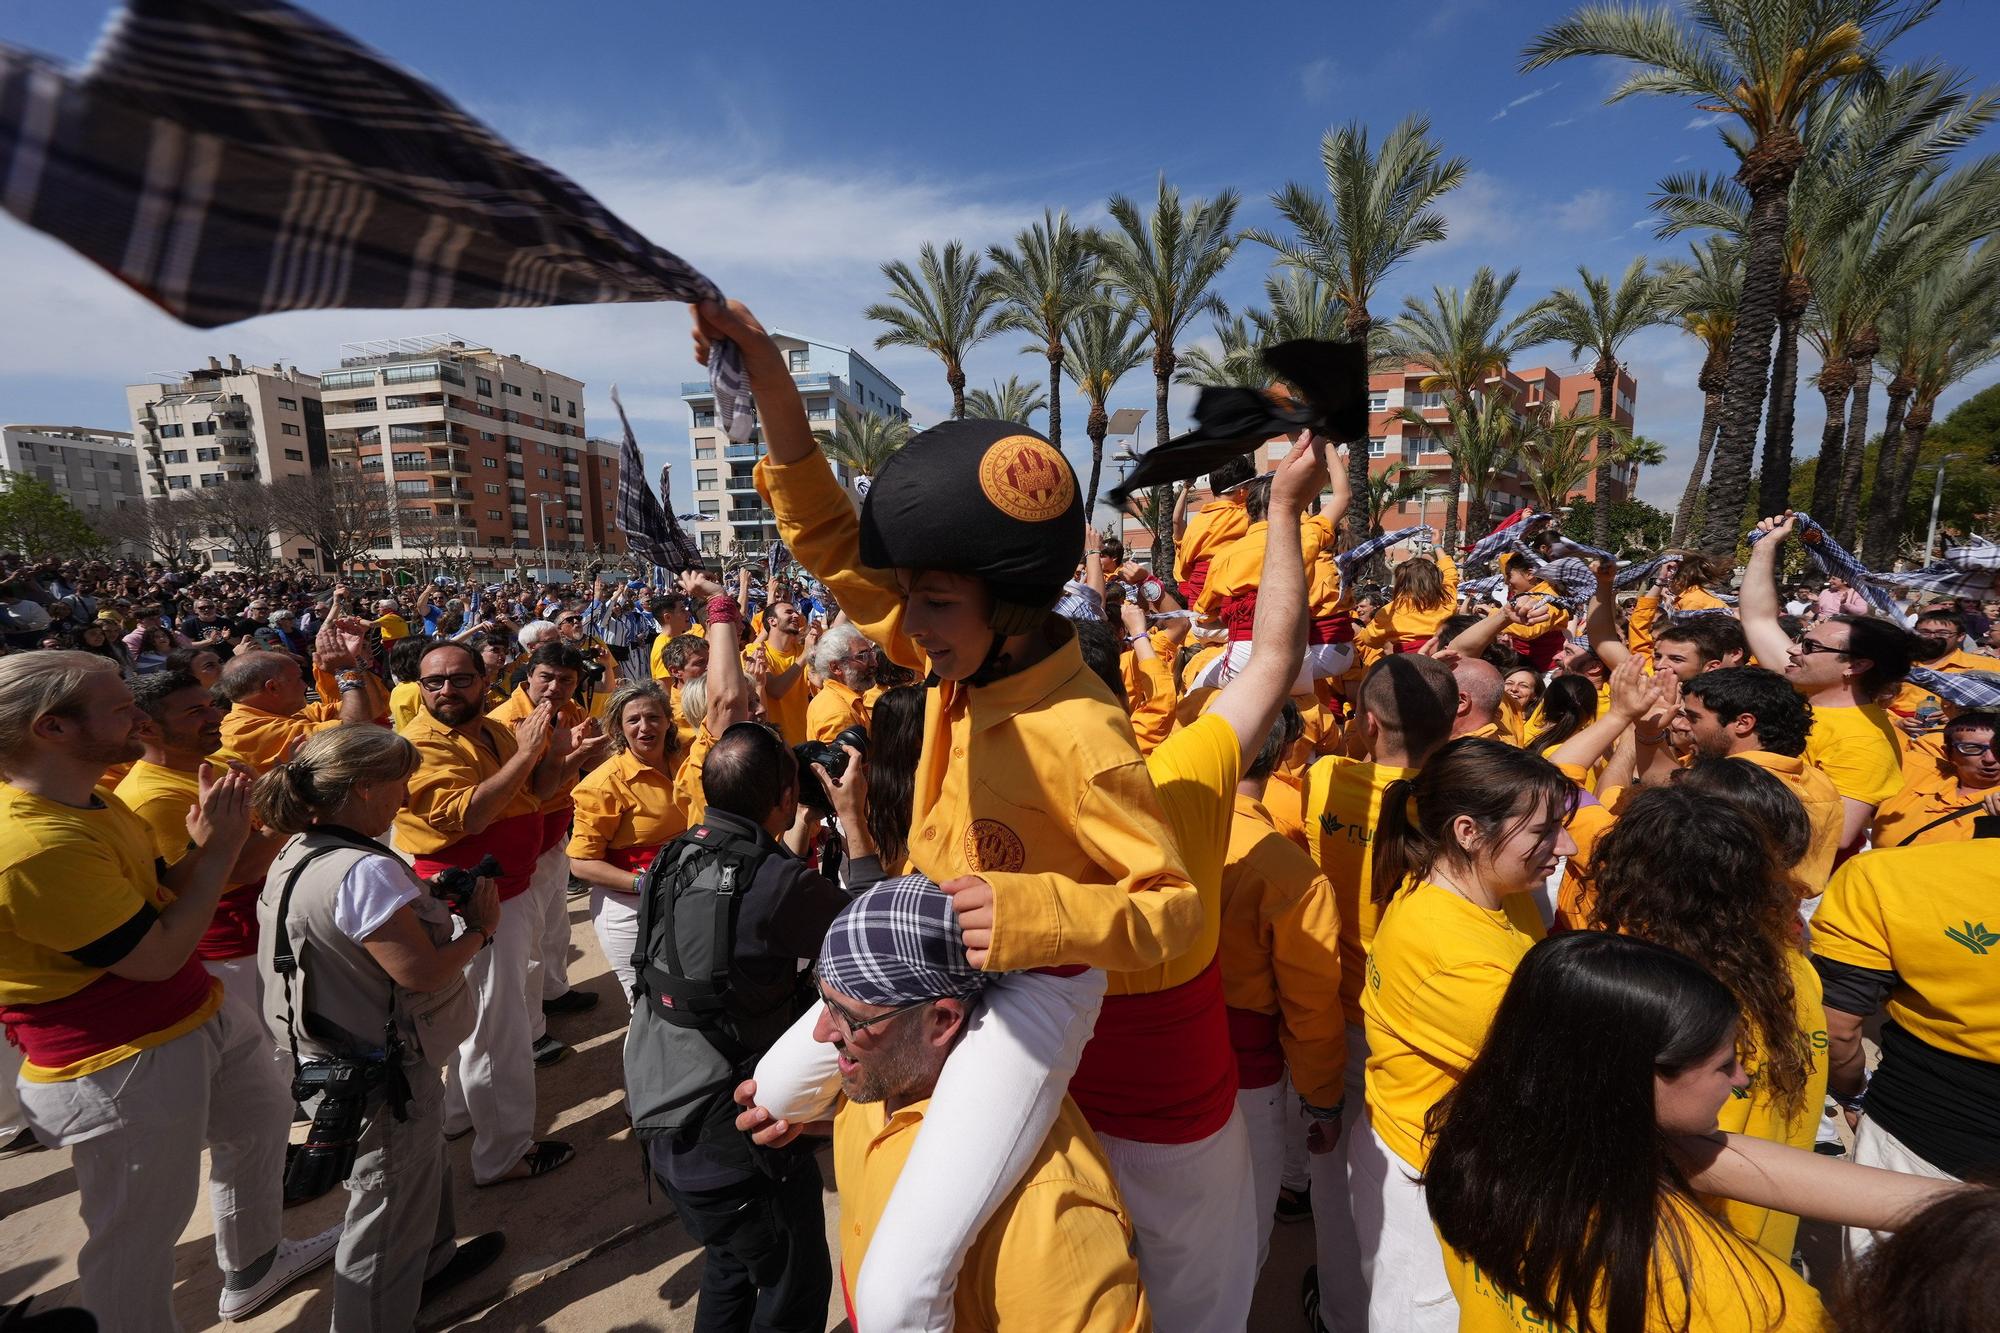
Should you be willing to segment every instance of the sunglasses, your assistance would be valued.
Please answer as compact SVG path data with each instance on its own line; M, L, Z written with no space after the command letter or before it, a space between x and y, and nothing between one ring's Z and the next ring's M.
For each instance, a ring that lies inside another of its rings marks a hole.
M1809 639L1802 639L1794 646L1793 651L1802 657L1817 654L1849 655L1847 650Z

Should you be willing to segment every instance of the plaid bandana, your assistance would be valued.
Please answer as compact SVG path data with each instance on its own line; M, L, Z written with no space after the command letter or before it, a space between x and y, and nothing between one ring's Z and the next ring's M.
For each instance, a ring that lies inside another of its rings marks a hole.
M1387 532L1359 544L1350 550L1338 553L1334 559L1344 582L1350 578L1349 571L1363 562L1403 541L1414 539L1420 535L1427 535L1435 539L1435 530L1425 523L1393 532Z
M127 0L79 77L27 52L0 45L0 208L70 246L184 322L203 329L274 311L331 308L493 308L612 302L720 299L715 285L681 259L648 241L567 178L514 149L434 89L320 20L278 0ZM712 385L731 440L746 441L753 425L747 381L737 349L725 346L711 360Z
M1909 683L1934 695L1944 701L1966 709L2000 709L2000 671L1941 672L1927 667L1917 666L1911 669L1907 678Z
M1477 569L1514 546L1523 530L1532 523L1553 516L1525 509L1511 517L1507 522L1484 537L1468 551L1462 562L1467 569Z
M962 935L949 896L922 875L910 875L878 883L853 900L836 917L825 937L818 961L819 977L828 988L868 1005L896 1006L934 998L969 998L982 992L990 977L967 962Z

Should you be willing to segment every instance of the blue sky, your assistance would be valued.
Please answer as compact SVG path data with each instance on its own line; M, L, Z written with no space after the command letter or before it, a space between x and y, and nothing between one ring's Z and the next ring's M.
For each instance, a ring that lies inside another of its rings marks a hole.
M1681 255L1687 243L1654 241L1646 200L1669 171L1726 168L1726 151L1706 118L1684 103L1651 98L1604 106L1619 71L1604 60L1517 75L1518 50L1539 27L1570 12L1572 0L1437 0L1425 7L1274 3L1227 12L1202 4L1016 3L992 12L913 4L715 6L603 0L576 6L494 0L476 6L316 0L307 6L431 80L495 128L584 184L649 236L693 261L772 324L857 346L903 387L920 422L937 420L950 406L939 364L921 353L874 349L862 308L883 293L879 265L931 241L1004 242L1049 206L1095 222L1113 192L1148 197L1160 172L1190 196L1238 189L1240 225L1273 225L1267 195L1290 179L1319 185L1318 140L1329 126L1359 117L1379 136L1409 113L1427 114L1448 152L1470 158L1470 179L1443 203L1452 233L1392 275L1375 315L1392 316L1405 294L1465 281L1479 264L1521 269L1521 303L1574 278L1576 264L1618 273L1636 254ZM676 507L687 509L686 416L676 385L696 377L681 307L581 307L547 311L305 312L204 332L179 326L50 240L0 217L0 419L124 427L123 385L229 353L317 370L335 364L342 341L450 331L585 379L593 434L614 431L608 388L615 379L653 463L675 462ZM1654 330L1630 343L1641 432L1667 444L1669 462L1642 477L1641 496L1670 506L1685 482L1700 411L1698 345L1675 330ZM1987 0L1945 0L1938 15L1895 48L1896 57L1963 59L1977 84L2000 81L2000 7ZM107 0L10 0L0 11L0 40L80 63L112 6ZM979 347L967 367L972 386L1046 371L1012 334ZM1234 309L1258 300L1270 252L1245 243L1217 288ZM1111 405L1152 408L1149 369L1122 382ZM1809 388L1799 397L1798 441L1816 448L1821 406ZM1083 404L1071 394L1064 413L1072 457L1081 459ZM1555 346L1523 360L1571 364L1568 348ZM1193 394L1175 391L1174 426L1182 426Z

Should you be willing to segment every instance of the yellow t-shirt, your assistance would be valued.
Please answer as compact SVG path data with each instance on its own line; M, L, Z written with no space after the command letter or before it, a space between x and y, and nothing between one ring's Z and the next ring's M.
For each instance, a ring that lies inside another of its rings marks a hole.
M174 894L158 881L152 829L103 787L92 792L97 808L78 809L0 783L0 1006L35 1005L69 998L106 975L108 969L89 965L72 957L127 925L147 907L157 911L174 902ZM30 1082L67 1081L105 1069L197 1028L221 1007L221 984L212 980L207 1000L192 1012L165 1027L56 1069L24 1061L20 1076Z
M704 724L694 727L694 736L686 748L685 757L677 767L672 790L673 799L687 829L702 823L705 813L705 790L702 784L702 769L705 758L715 743Z
M392 728L400 733L421 707L421 686L413 680L398 683L390 691L388 705Z
M1826 1089L1828 1044L1821 982L1805 950L1797 949L1786 960L1795 993L1795 1011L1798 1025L1808 1036L1813 1058L1801 1104L1795 1113L1787 1117L1760 1078L1764 1063L1755 1051L1743 1063L1750 1084L1730 1097L1718 1114L1719 1129L1811 1151ZM1797 1216L1726 1199L1719 1201L1720 1211L1739 1235L1755 1242L1783 1263L1790 1263L1798 1226Z
M788 691L780 697L765 693L766 718L779 729L788 745L798 745L808 739L807 716L813 694L802 669ZM790 669L801 660L803 648L788 654L767 641L763 645L769 676L775 676Z
M1362 1001L1369 1044L1365 1089L1371 1126L1408 1166L1421 1170L1427 1157L1425 1116L1453 1087L1478 1053L1515 969L1533 942L1502 910L1486 910L1453 891L1425 881L1400 891L1383 912L1366 963L1367 984Z
M1362 1024L1362 994L1367 952L1374 938L1378 912L1371 895L1372 835L1379 824L1383 793L1391 782L1413 777L1416 770L1328 756L1308 769L1303 814L1312 856L1333 890L1340 931L1340 984L1346 1023Z
M1662 1205L1662 1223L1655 1242L1654 1277L1658 1283L1644 1326L1646 1333L1823 1333L1825 1313L1817 1293L1783 1261L1775 1261L1689 1202L1674 1197ZM1559 1333L1557 1326L1531 1313L1520 1301L1495 1287L1473 1263L1447 1247L1444 1252L1446 1271L1459 1307L1459 1333ZM1684 1249L1674 1247L1668 1217L1678 1222L1688 1241ZM1599 1302L1592 1311L1597 1328L1604 1327L1605 1311Z
M1886 710L1873 704L1848 707L1812 706L1812 727L1808 735L1804 757L1828 776L1842 797L1875 806L1896 793L1903 785L1900 733L1895 729Z
M1814 954L1871 971L1894 972L1901 981L1885 1004L1886 1017L1932 1048L1988 1063L2000 1063L2000 883L2000 859L1983 842L1934 844L1870 851L1847 861L1835 874L1812 922Z
M1802 886L1802 896L1810 897L1823 891L1838 855L1845 816L1841 795L1830 776L1801 756L1786 756L1763 750L1751 750L1733 756L1755 764L1783 782L1799 800L1809 819L1810 837L1807 853L1790 872Z
M1151 1328L1151 1317L1140 1285L1133 1230L1101 1146L1074 1102L1065 1096L1054 1125L1020 1179L975 1238L960 1267L954 1297L954 1322L959 1329L1131 1333ZM843 1289L851 1293L876 1228L910 1152L928 1106L927 1100L905 1106L889 1117L884 1104L844 1101L834 1123L833 1153L840 1198L840 1263Z
M178 861L189 849L190 839L186 823L187 813L199 798L199 776L140 760L134 763L116 786L114 794L151 829L155 856L168 865Z
M1926 828L1947 814L1981 804L1991 788L1961 793L1956 770L1935 767L1906 782L1904 788L1878 806L1870 834L1871 845L1878 849L1898 847L1905 838L1914 838L1912 845L1971 841L1978 813L1969 813Z
M1191 943L1175 957L1147 967L1109 973L1107 995L1148 994L1184 984L1198 976L1216 955L1221 926L1221 882L1229 845L1233 793L1240 778L1241 746L1228 721L1211 714L1172 734L1146 757L1145 766L1201 904L1201 926Z
M629 750L620 752L586 776L574 787L574 814L567 855L576 860L605 860L607 851L637 847L657 847L678 836L689 826L673 791L674 777L642 761Z

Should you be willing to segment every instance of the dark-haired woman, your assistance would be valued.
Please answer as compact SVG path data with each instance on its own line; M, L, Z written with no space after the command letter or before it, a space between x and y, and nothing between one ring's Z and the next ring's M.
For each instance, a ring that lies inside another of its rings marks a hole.
M926 691L917 685L891 687L877 698L872 707L868 771L867 823L883 867L901 869L906 863L915 776L922 745Z
M1600 711L1599 687L1581 674L1558 674L1548 682L1537 713L1530 721L1531 733L1524 747L1538 754L1545 755L1597 719Z
M1748 1086L1722 1108L1721 1128L1804 1149L1812 1146L1827 1083L1824 993L1798 931L1797 897L1789 869L1810 833L1803 809L1780 782L1742 760L1711 761L1674 786L1644 790L1627 804L1615 826L1598 841L1592 863L1592 926L1646 939L1702 961L1729 990L1744 1016L1739 1050ZM1783 1262L1790 1260L1797 1229L1797 1217L1727 1202L1724 1214L1737 1231ZM1776 817L1758 818L1752 803L1776 805ZM1742 770L1717 771L1715 763L1741 765Z
M1574 785L1544 758L1495 741L1465 738L1443 747L1415 776L1387 788L1373 850L1373 898L1384 906L1369 955L1362 998L1368 1042L1366 1080L1369 1126L1350 1146L1352 1209L1370 1277L1370 1333L1455 1329L1457 1315L1444 1264L1424 1206L1425 1119L1476 1056L1515 967L1542 928L1526 895L1545 883L1560 858L1576 851L1563 825L1574 797ZM1378 1237L1371 1266L1365 1253L1371 1234Z

